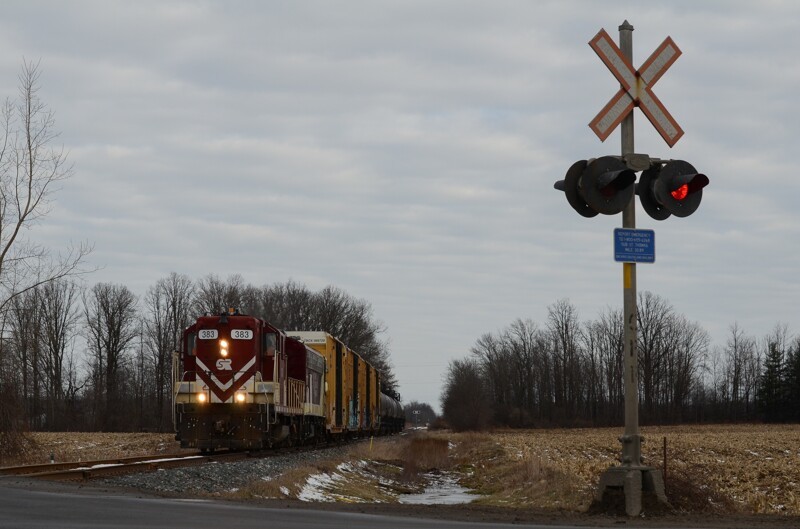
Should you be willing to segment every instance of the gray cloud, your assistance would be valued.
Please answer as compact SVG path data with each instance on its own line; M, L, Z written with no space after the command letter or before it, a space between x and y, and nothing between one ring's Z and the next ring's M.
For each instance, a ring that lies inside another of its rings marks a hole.
M568 297L587 319L622 303L620 267L612 259L612 232L619 218L580 218L551 186L574 160L619 152L618 132L601 144L586 125L617 90L614 79L586 44L602 26L616 39L617 26L626 18L634 24L634 63L638 66L670 34L684 53L654 88L687 133L671 151L636 110L637 152L689 160L712 178L701 209L693 217L656 223L638 209L638 226L657 231L657 263L639 266L639 288L662 294L721 343L735 320L749 333L764 334L779 320L797 326L798 213L793 201L800 193L795 167L800 7L791 2L675 2L660 6L630 2L344 2L82 2L64 4L8 2L0 27L0 94L13 95L21 57L42 59L42 97L53 108L76 171L57 196L52 213L34 234L56 248L71 240L95 240L93 262L104 267L90 280L122 282L140 292L172 270L192 275L240 273L255 285L293 278L315 288L332 283L372 302L377 316L386 322L404 397L437 403L439 382L449 359L465 355L477 337L525 316L543 323L547 305Z

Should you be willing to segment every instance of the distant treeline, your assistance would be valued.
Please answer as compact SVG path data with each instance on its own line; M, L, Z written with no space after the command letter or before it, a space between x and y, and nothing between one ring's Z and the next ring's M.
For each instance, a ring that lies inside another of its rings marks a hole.
M382 371L384 390L398 398L382 322L375 319L371 305L331 285L315 292L293 281L257 287L245 283L237 274L223 280L212 274L195 281L186 276L174 273L157 281L140 300L126 285L101 283L85 290L69 278L50 282L16 296L0 315L0 433L30 429L40 430L171 431L171 366L173 351L180 348L182 331L204 313L220 313L233 306L243 313L258 316L283 329L324 330L336 336Z
M602 426L623 424L624 399L623 376L623 311L609 308L595 320L580 321L577 309L566 299L549 306L547 321L542 325L520 318L501 331L480 336L467 357L450 363L442 395L443 416L455 429L479 429L491 426L531 427L540 426ZM738 324L731 325L727 343L712 347L708 333L697 323L676 312L667 300L645 291L638 298L638 339L640 422L644 424L669 424L687 422L800 421L800 336L791 336L787 324L777 324L769 335L759 338L748 336Z

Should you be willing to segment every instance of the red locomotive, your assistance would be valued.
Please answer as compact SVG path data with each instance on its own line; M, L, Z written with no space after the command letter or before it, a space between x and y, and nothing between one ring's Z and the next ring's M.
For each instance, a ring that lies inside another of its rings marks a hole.
M174 392L174 421L177 438L183 447L195 447L207 452L217 449L259 449L284 444L288 445L322 441L331 437L395 432L403 429L404 421L401 404L380 392L380 374L375 368L331 335L319 332L285 332L260 319L231 311L215 316L203 316L183 332L182 351L176 353L173 364Z

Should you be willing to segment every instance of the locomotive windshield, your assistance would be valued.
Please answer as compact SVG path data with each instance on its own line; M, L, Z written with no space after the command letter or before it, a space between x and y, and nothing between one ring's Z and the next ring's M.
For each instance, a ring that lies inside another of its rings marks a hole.
M189 333L186 337L186 353L189 355L196 355L195 345L196 333Z
M264 333L264 351L267 356L274 356L276 348L276 333Z

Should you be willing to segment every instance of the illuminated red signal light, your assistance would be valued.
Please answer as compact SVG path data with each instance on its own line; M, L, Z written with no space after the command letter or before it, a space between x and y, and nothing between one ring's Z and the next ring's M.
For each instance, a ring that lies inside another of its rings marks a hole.
M672 215L679 217L687 217L696 211L700 204L702 197L703 188L709 184L709 178L705 175L700 173L688 162L681 160L670 160L662 165L658 163L652 165L647 169L643 171L636 189L644 209L654 220L664 220Z
M688 184L684 184L679 187L671 192L671 196L676 200L680 201L685 199L689 193L689 188Z

